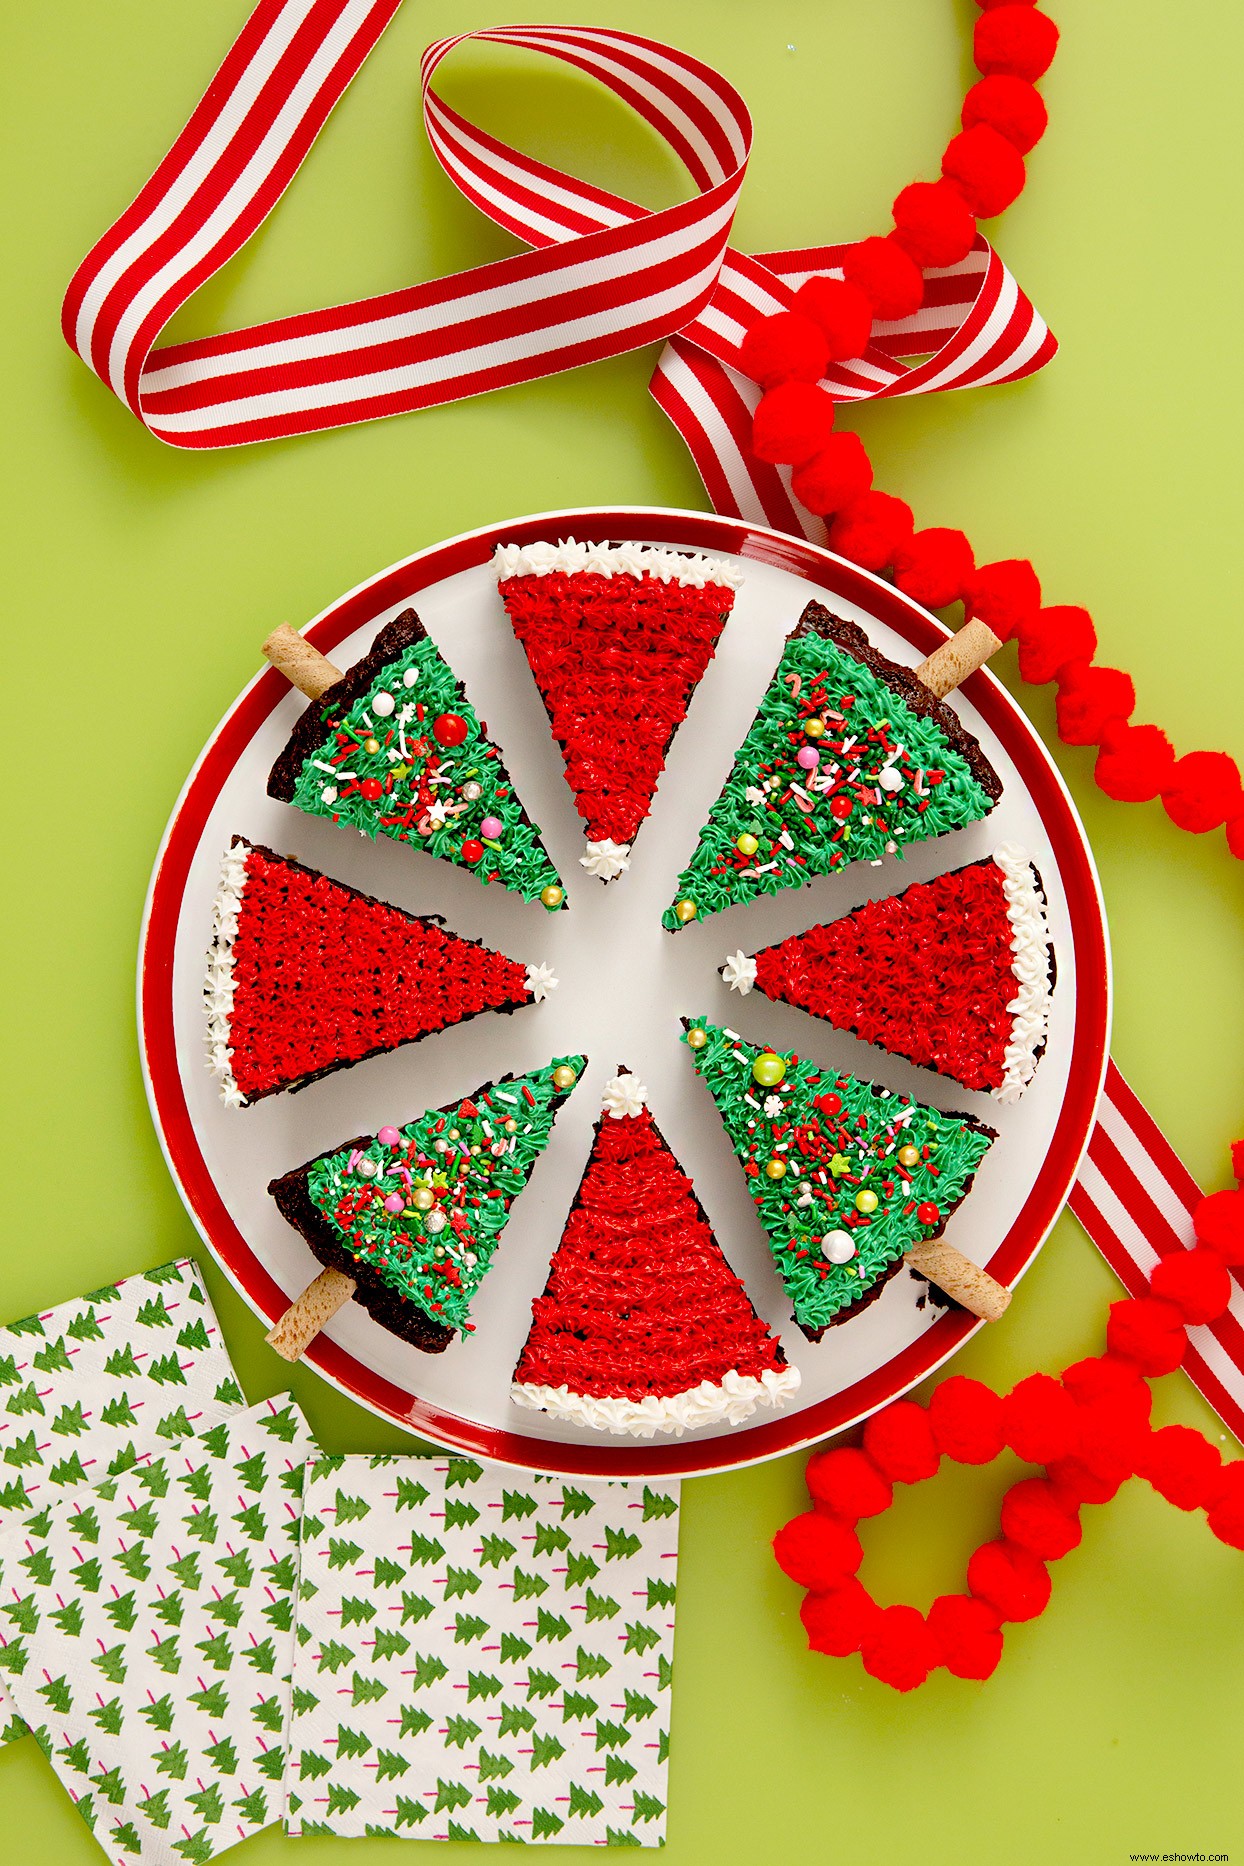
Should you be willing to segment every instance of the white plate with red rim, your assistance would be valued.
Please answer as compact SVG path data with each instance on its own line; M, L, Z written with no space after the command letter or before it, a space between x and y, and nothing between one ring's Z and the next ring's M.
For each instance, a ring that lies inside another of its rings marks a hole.
M152 872L139 953L139 1037L150 1106L168 1165L194 1223L235 1286L265 1323L272 1323L319 1269L305 1241L282 1220L266 1191L269 1180L354 1134L403 1123L492 1079L580 1050L591 1059L520 1199L472 1312L477 1331L436 1357L418 1353L349 1303L313 1343L306 1360L345 1394L439 1445L528 1470L607 1478L721 1472L813 1443L861 1419L944 1363L980 1323L930 1304L923 1285L903 1270L861 1314L811 1345L794 1325L741 1174L679 1034L682 1015L706 1015L752 1040L848 1069L944 1109L975 1113L1000 1133L949 1233L958 1247L1012 1287L1035 1256L1067 1198L1092 1127L1108 1054L1111 967L1102 899L1083 829L1055 766L1021 710L986 668L973 674L951 702L999 771L1005 792L989 819L873 868L866 864L668 933L659 921L780 654L783 639L811 598L861 623L880 652L914 667L947 633L939 622L887 584L813 544L742 522L691 511L621 507L536 514L472 532L418 552L341 597L308 625L308 638L342 667L360 658L382 624L412 604L488 721L567 886L568 909L554 914L403 845L363 838L266 796L266 778L304 702L272 668L257 673L206 744L173 811ZM650 1441L621 1438L513 1406L509 1379L585 1163L604 1084L622 1063L642 1076L655 1118L694 1182L727 1256L802 1375L799 1392L782 1410ZM441 913L453 929L527 961L551 961L561 983L544 1005L479 1018L244 1110L225 1109L206 1064L201 986L222 854L236 832L412 912ZM1029 851L1043 876L1058 970L1047 1050L1028 1093L1010 1107L886 1055L790 1007L730 993L716 972L728 952L758 947L986 854L1009 839ZM743 574L732 615L675 741L628 874L605 886L578 867L584 835L538 693L504 614L491 561L496 545L569 537L592 542L634 541L731 558Z

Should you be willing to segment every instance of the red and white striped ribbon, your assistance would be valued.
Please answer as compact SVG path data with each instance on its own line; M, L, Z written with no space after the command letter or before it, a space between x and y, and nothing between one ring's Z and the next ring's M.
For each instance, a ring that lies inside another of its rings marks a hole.
M178 345L153 347L172 314L245 243L274 205L401 0L261 0L189 122L147 186L82 263L67 292L62 320L67 341L158 438L181 448L212 448L313 431L431 406L550 374L678 333L658 365L653 391L685 434L721 509L816 534L818 522L796 508L779 474L748 462L738 415L749 386L730 369L745 324L756 311L785 307L804 276L841 270L842 246L747 258L726 245L751 145L751 120L738 91L702 61L648 39L602 28L510 25L435 42L424 55L421 77L425 130L444 171L481 211L531 246L530 252L401 291ZM535 160L472 125L431 88L438 65L467 39L541 52L594 77L643 117L685 167L696 191L687 203L653 212ZM836 370L826 383L839 398L866 399L1002 380L1039 368L1055 348L1045 326L983 238L962 266L931 276L927 305L916 317L881 330L866 356Z
M1203 1193L1112 1061L1109 1066L1097 1122L1069 1202L1072 1210L1131 1295L1148 1294L1148 1277L1160 1258L1193 1245L1192 1213ZM1212 1324L1188 1328L1189 1346L1182 1365L1200 1391L1237 1437L1244 1441L1244 1291L1236 1281L1228 1313Z
M734 367L743 331L755 315L789 307L806 277L841 274L842 245L746 256L727 245L751 143L751 122L740 94L706 64L667 46L620 31L551 25L505 26L442 40L427 48L421 73L425 128L441 165L468 200L533 250L430 283L173 347L153 347L172 314L247 241L288 186L327 117L396 11L401 0L261 0L168 156L76 272L63 304L66 340L155 436L180 448L214 448L324 429L440 404L550 374L667 337L651 390L688 444L716 510L819 540L824 526L792 497L789 472L754 460L748 444L757 388ZM594 77L641 115L684 165L696 190L687 203L654 213L527 156L471 124L431 88L438 65L468 39L545 53ZM1014 380L1042 368L1056 349L1048 328L981 236L961 265L927 274L925 304L914 317L878 327L865 356L835 367L825 385L839 401L877 399ZM1196 1186L1111 1064L1101 1116L1070 1204L1128 1289L1138 1294L1157 1256L1189 1244ZM1237 1435L1244 1429L1244 1294L1220 1324L1193 1330L1187 1370Z

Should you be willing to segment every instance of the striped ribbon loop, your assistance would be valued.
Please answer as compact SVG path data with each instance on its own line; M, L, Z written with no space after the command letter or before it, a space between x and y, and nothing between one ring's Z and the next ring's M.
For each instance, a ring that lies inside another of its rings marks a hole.
M1204 1194L1111 1060L1096 1123L1068 1204L1132 1297L1149 1294L1148 1278L1159 1258L1194 1245L1192 1212ZM1244 1442L1244 1291L1236 1280L1228 1312L1215 1323L1188 1327L1189 1345L1182 1365L1195 1385L1236 1436Z

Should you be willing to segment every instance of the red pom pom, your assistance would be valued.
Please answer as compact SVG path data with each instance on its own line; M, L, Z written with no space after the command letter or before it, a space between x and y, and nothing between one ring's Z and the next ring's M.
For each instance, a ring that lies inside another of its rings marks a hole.
M1164 732L1155 725L1131 725L1121 721L1105 726L1094 770L1095 781L1103 791L1116 800L1134 802L1148 801L1160 794L1170 781L1175 762L1174 750Z
M784 1525L772 1539L775 1557L783 1572L800 1586L817 1591L828 1591L840 1585L859 1568L862 1558L862 1548L852 1528L834 1518L808 1510Z
M968 538L960 531L942 527L931 527L915 532L894 561L895 583L902 592L930 609L944 607L963 597L974 573L974 556Z
M1020 1481L1010 1488L1003 1499L1000 1522L1005 1537L1045 1560L1059 1559L1077 1546L1081 1538L1079 1521L1061 1506L1054 1488L1042 1478Z
M874 1627L881 1611L861 1584L853 1579L831 1592L806 1594L800 1608L800 1616L807 1635L810 1649L837 1657L845 1657L859 1650L863 1640Z
M824 374L828 359L828 345L821 327L809 317L798 312L784 311L760 318L747 329L740 347L740 365L745 373L766 388L788 380L815 382Z
M1135 707L1135 690L1130 678L1124 671L1072 661L1060 671L1056 713L1058 733L1065 743L1077 745L1099 744L1108 725L1115 721L1126 720Z
M968 614L985 622L1002 641L1010 640L1039 609L1041 594L1039 581L1030 562L1023 560L1001 560L979 567L968 593L967 604Z
M848 281L817 276L806 281L795 294L795 302L800 312L816 323L825 338L829 359L843 361L859 357L869 344L873 314L872 302L859 286Z
M1231 756L1220 752L1201 751L1186 754L1176 761L1169 782L1163 789L1162 801L1168 815L1177 826L1193 833L1204 833L1220 826L1239 812L1244 803L1239 770Z
M1019 1457L1029 1463L1047 1464L1072 1454L1079 1440L1079 1420L1075 1402L1059 1381L1044 1373L1035 1373L1020 1382L1003 1401L1003 1419L1006 1441Z
M881 1610L876 1621L861 1643L861 1654L865 1670L879 1681L904 1692L921 1685L939 1662L939 1653L923 1615L911 1606L897 1605Z
M1108 1400L1141 1428L1147 1428L1152 1405L1152 1391L1132 1363L1109 1355L1089 1357L1071 1365L1062 1373L1062 1382L1081 1407Z
M831 549L871 571L879 572L891 565L912 534L912 516L910 507L892 495L869 490L835 516L830 528L828 540Z
M1037 1617L1048 1604L1051 1591L1050 1577L1044 1563L1025 1548L1004 1540L984 1544L973 1553L968 1565L967 1578L972 1594L992 1606L1003 1621L1021 1622Z
M1231 1149L1232 1172L1237 1180L1244 1184L1244 1139L1232 1142Z
M984 1464L996 1458L1004 1446L1003 1407L1001 1399L986 1385L969 1377L958 1375L944 1379L931 1396L928 1408L928 1418L935 1443L943 1453L957 1462L968 1464Z
M1207 1515L1210 1530L1222 1541L1235 1549L1244 1549L1244 1462L1234 1462L1223 1470L1216 1498Z
M914 1483L935 1475L940 1462L940 1453L935 1442L926 1410L913 1401L899 1400L873 1415L864 1427L864 1446L868 1455L885 1475L897 1482Z
M1227 827L1227 843L1229 851L1236 859L1244 860L1244 814L1229 820Z
M1029 80L1036 80L1048 69L1057 48L1059 33L1054 21L1031 5L1005 4L991 8L978 19L974 33L973 56L978 69L984 74L1003 73Z
M1125 1299L1110 1305L1107 1326L1107 1343L1111 1351L1131 1359L1144 1374L1152 1376L1168 1373L1180 1365L1186 1350L1187 1340L1179 1310L1172 1304L1155 1298Z
M929 1630L948 1670L957 1678L986 1680L997 1666L1003 1650L1003 1639L996 1612L982 1600L956 1594L938 1597L931 1605L927 1616Z
M903 189L892 204L897 241L921 267L944 267L953 265L966 256L976 237L975 220L962 194L948 180L933 183L913 182Z
M1218 1451L1197 1431L1181 1425L1170 1425L1152 1434L1138 1461L1138 1474L1145 1478L1160 1495L1180 1509L1189 1510L1207 1505L1220 1488L1222 1461Z
M1131 1472L1125 1464L1118 1463L1102 1471L1092 1470L1079 1459L1067 1459L1048 1466L1048 1476L1058 1485L1060 1493L1082 1504L1102 1504L1110 1501Z
M1176 1305L1187 1324L1201 1324L1213 1321L1226 1312L1234 1286L1230 1274L1220 1257L1207 1247L1192 1250L1176 1251L1161 1260L1149 1278L1152 1294Z
M842 261L845 279L857 286L871 304L874 317L886 321L899 320L910 316L921 307L924 295L923 273L911 257L891 236L873 236L851 247Z
M1005 137L1022 155L1028 153L1042 137L1048 124L1048 113L1041 97L1031 83L1012 76L999 74L983 78L971 87L965 97L961 118L965 129L986 125Z
M1025 179L1024 160L1011 142L988 125L981 124L963 131L950 140L942 161L942 174L959 189L972 214L980 218L990 218L1003 212L1022 191Z
M821 515L836 512L850 505L871 488L873 470L864 446L858 435L848 430L829 434L819 451L795 471L792 480L792 489L796 498L811 511Z
M810 1459L806 1473L807 1488L814 1499L852 1522L883 1513L890 1506L893 1497L892 1484L864 1451L847 1447L817 1453Z
M1227 1190L1212 1194L1200 1201L1193 1212L1193 1223L1198 1241L1217 1253L1227 1265L1244 1265L1244 1190Z
M1097 646L1095 630L1089 612L1081 607L1072 605L1055 605L1041 608L1021 619L1018 632L1018 663L1022 679L1033 684L1043 684L1055 678L1063 667L1073 660L1091 661Z
M802 382L787 382L767 390L757 406L753 419L753 450L759 458L771 464L788 463L801 464L822 448L833 427L834 405L831 397L818 386Z

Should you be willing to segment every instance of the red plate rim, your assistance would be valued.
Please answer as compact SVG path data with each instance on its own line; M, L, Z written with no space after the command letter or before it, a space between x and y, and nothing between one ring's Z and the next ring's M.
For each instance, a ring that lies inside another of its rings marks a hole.
M236 1289L266 1324L274 1322L291 1300L258 1261L221 1200L198 1145L186 1103L173 1033L173 961L184 887L208 816L240 751L289 690L270 667L255 677L212 733L171 813L153 868L140 935L137 984L139 1049L153 1121L173 1180L200 1235ZM560 1443L499 1430L443 1411L382 1377L323 1335L303 1357L331 1384L372 1411L451 1450L534 1472L608 1478L694 1476L739 1468L808 1446L856 1423L939 1368L981 1324L967 1315L945 1314L918 1340L850 1387L801 1411L718 1438L637 1445ZM1066 1201L1092 1130L1108 1059L1110 958L1100 886L1082 825L1064 784L1030 722L995 677L984 668L972 675L963 690L1004 745L1036 804L1054 850L1068 901L1076 959L1077 997L1070 1079L1043 1170L990 1264L991 1273L1012 1288L1035 1257ZM588 542L649 535L681 548L731 553L773 564L856 603L925 655L949 633L937 620L889 584L817 545L761 526L695 511L639 506L533 514L465 533L420 551L362 583L325 609L304 631L326 655L372 616L442 580L488 560L499 542L533 543L563 525Z

